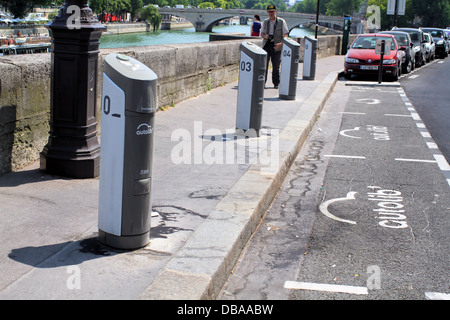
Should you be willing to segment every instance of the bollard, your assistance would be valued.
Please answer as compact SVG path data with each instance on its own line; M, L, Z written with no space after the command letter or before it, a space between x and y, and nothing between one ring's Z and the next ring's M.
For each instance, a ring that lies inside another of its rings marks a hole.
M154 119L157 107L156 93L157 76L153 71L138 61L127 56L113 53L107 56L104 62L101 127L101 156L100 169L98 225L100 242L112 247L122 249L135 249L149 244L150 228L152 171L153 153Z
M315 78L316 68L317 50L317 46L318 40L308 36L304 36L305 44L303 64L303 80L314 80Z
M264 94L265 75L267 54L262 48L250 42L245 41L240 45L241 54L238 87L238 96L236 118L236 128L245 131L251 129L255 131L258 138L261 129L262 113Z
M290 100L295 100L296 96L297 86L298 68L300 53L300 44L297 42L289 38L283 38L283 44L281 66L281 74L279 94L279 99Z

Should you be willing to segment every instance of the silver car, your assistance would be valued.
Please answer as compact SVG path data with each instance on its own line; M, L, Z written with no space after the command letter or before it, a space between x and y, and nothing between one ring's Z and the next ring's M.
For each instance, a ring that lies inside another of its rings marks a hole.
M436 49L435 43L432 36L428 33L424 33L425 40L426 40L425 44L426 48L426 58L427 62L429 62L435 59L435 55Z

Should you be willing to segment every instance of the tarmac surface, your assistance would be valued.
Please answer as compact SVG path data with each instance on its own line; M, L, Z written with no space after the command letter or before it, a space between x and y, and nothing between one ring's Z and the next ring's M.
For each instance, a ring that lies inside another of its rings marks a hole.
M243 249L282 185L284 178L343 69L344 56L333 56L317 60L315 80L302 80L302 64L299 65L296 100L281 100L269 79L264 94L261 137L243 136L235 130L238 85L237 81L187 100L156 114L154 133L155 143L152 178L152 210L150 242L146 247L131 251L113 249L100 244L97 239L98 190L99 179L74 179L50 175L39 170L39 162L19 171L0 176L0 300L13 299L176 299L182 300L215 299L220 291Z

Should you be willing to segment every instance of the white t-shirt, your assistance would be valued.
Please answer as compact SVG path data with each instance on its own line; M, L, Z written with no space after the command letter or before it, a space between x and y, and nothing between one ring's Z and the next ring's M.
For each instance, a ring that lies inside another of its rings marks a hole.
M277 19L273 20L275 21L270 20L269 21L269 35L273 35L274 31L275 22L277 21ZM289 30L286 23L283 23L283 34L288 33L289 33ZM278 19L278 23L281 23L281 20L279 20Z

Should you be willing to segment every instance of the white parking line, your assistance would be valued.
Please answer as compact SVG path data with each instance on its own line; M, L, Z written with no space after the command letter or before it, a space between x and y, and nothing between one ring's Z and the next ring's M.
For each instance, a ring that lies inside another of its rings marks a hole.
M386 116L390 116L403 117L407 117L411 118L413 116L409 115L395 114L383 114Z
M450 300L450 294L435 292L425 292L425 297L430 300Z
M289 289L301 290L324 291L328 292L347 293L361 295L368 295L368 291L367 287L349 286L344 285L326 284L315 283L305 282L289 281L285 281L284 288Z
M340 155L323 155L326 157L344 158L357 159L365 159L365 157L363 156L356 156Z
M396 161L402 161L411 162L415 162L432 163L437 163L437 161L435 160L431 160L417 159L413 159L399 158L395 158Z
M433 156L436 160L439 167L442 171L450 171L450 166L444 156L440 154L433 154Z
M341 114L345 114L360 115L366 115L366 113L354 112L340 112Z

